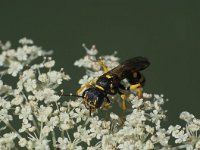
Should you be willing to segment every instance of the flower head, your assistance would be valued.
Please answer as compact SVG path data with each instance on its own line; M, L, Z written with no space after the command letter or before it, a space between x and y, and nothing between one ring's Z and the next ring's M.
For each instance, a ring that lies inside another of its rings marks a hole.
M166 111L161 107L165 104L165 100L162 94L158 95L143 93L142 99L136 96L127 89L130 85L127 79L119 82L126 87L125 93L127 97L127 111L123 113L119 110L122 106L122 101L117 93L113 95L107 94L113 108L105 110L101 108L91 113L85 106L82 98L61 97L60 86L66 81L70 79L69 75L65 73L63 67L59 70L54 69L57 61L48 56L53 53L50 51L45 51L40 47L33 45L35 43L30 39L24 38L19 40L20 46L15 49L11 49L11 42L4 43L0 42L0 47L2 51L0 55L0 125L4 125L0 130L0 149L8 149L19 148L42 150L47 150L53 148L74 150L80 150L84 149L91 150L102 149L106 150L123 149L145 149L170 149L169 140L174 140L174 144L179 144L176 148L200 149L200 137L199 133L200 127L200 120L193 115L186 111L180 113L180 118L186 122L186 126L174 125L170 125L167 130L161 124L166 117ZM110 55L98 56L99 52L94 45L89 49L84 44L83 46L86 52L85 56L74 62L74 66L82 67L87 71L79 81L82 87L87 84L82 92L89 87L94 88L95 84L94 80L98 79L104 72L101 65L103 62L107 67L110 70L119 65L119 59L116 55L116 52ZM8 76L14 79L13 82L14 86L7 85L4 76ZM13 132L8 133L9 129ZM43 60L40 62L35 60ZM13 126L17 124L16 128Z

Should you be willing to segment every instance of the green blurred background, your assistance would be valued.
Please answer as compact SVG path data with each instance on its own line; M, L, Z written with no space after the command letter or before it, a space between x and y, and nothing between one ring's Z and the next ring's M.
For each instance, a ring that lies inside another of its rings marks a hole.
M47 50L54 50L53 58L56 59L58 68L64 67L67 73L71 76L72 80L66 84L66 92L74 92L78 87L77 83L84 73L84 70L73 66L74 61L86 54L84 50L81 46L83 42L89 47L95 43L101 55L107 54L111 54L115 51L118 51L118 55L122 61L128 58L136 56L145 56L149 58L151 65L148 69L144 71L147 80L145 91L149 93L153 93L164 94L170 101L165 105L168 110L168 119L172 124L179 123L178 118L180 112L186 110L198 116L200 111L199 107L200 101L199 95L200 75L199 61L200 53L200 16L199 1L125 1L109 0L111 1L58 1L53 3L49 1L43 1L36 3L29 1L1 2L0 7L0 39L4 42L10 40L15 48L19 39L25 37L33 39L36 45L41 46Z

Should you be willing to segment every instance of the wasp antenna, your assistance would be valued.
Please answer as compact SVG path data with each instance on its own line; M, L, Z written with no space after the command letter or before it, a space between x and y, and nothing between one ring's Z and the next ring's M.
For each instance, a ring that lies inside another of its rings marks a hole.
M75 97L79 97L84 98L84 96L76 95L71 93L69 94L65 94L61 93L60 96L71 97L69 96Z

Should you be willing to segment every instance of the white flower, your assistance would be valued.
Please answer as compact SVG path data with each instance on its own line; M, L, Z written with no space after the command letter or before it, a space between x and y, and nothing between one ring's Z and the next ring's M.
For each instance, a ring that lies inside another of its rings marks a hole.
M60 72L55 71L51 71L47 73L49 79L51 83L55 83L60 84L62 83L62 76Z
M26 146L27 142L28 141L24 138L20 138L19 143L18 141L19 145L19 146L24 147Z
M49 96L49 98L46 98L44 102L46 103L57 102L60 98L60 96L56 95L53 95Z
M21 111L19 115L19 119L23 119L24 122L26 119L32 120L33 118L31 106L28 104L23 106L22 105Z
M144 150L153 149L166 149L173 148L168 143L169 140L179 144L174 148L200 149L199 135L200 129L200 119L195 118L193 115L185 111L180 114L180 118L186 121L185 128L179 125L171 126L166 131L162 126L162 122L165 117L165 110L161 107L165 102L163 95L143 93L143 98L139 99L129 91L125 91L128 98L127 107L134 109L128 109L122 116L121 111L115 110L116 105L115 102L121 101L118 94L111 96L114 109L108 109L107 112L98 109L90 116L89 110L85 107L83 98L62 97L56 94L61 89L60 85L64 80L68 80L71 78L65 73L63 67L58 71L54 70L55 60L48 56L52 52L46 52L41 48L34 45L32 40L24 38L19 41L23 45L15 49L9 49L10 43L3 45L0 41L0 46L3 51L0 55L0 65L4 69L2 74L3 76L0 80L0 121L5 127L0 128L0 149L17 149L22 147L27 149L46 150L52 149L71 150L80 150L85 149L90 150L135 149L140 149ZM82 86L87 84L86 88L95 86L95 82L104 72L100 63L100 60L106 65L109 70L115 67L119 64L119 58L115 54L98 57L97 55L98 51L95 46L90 49L83 45L86 51L86 55L75 62L76 66L85 67L86 73L79 82ZM13 77L13 82L14 88L2 82L5 75L5 79L10 73ZM126 88L130 85L127 79L120 81ZM37 64L34 60L42 55L44 60ZM9 130L13 130L17 134L12 134L5 133ZM26 65L30 69L23 70ZM14 127L15 123L17 123L18 127ZM15 78L19 73L19 77ZM103 111L106 113L101 113Z
M8 111L11 107L11 103L10 102L5 100L4 98L0 97L0 107L5 108L3 109L8 109Z
M46 68L51 68L55 65L55 61L53 60L47 62L45 62L44 65Z
M133 150L134 148L134 144L129 141L125 141L116 148L118 148L124 150Z
M21 43L22 45L33 44L33 41L32 40L25 37L21 39L20 38L19 43Z
M75 123L71 118L70 119L69 113L65 112L61 112L59 116L60 120L60 126L62 129L63 130L67 130L73 127Z
M111 112L110 114L110 118L115 120L119 119L119 116Z
M154 123L159 126L160 124L160 120L165 117L163 116L165 115L159 114L158 110L152 110L154 111L150 113L150 117L153 123Z
M119 60L119 58L115 56L117 53L117 51L116 51L111 55L107 55L102 57L107 61L108 60L109 60L113 62L118 62Z
M35 79L28 79L24 84L24 86L27 92L34 91L32 90L36 89L37 85L36 81L37 82Z
M33 149L34 149L34 139L33 141L29 140L28 142L27 140L26 148L30 150Z
M14 141L17 136L16 133L11 133L13 132L9 133L5 133L3 136L3 137L0 138L0 149L3 150L10 150L15 148L15 144Z
M50 150L49 143L48 144L49 141L45 139L41 139L40 141L40 139L36 141L35 144L35 150Z
M96 146L89 146L88 145L87 150L100 150L100 147Z
M29 126L28 131L33 132L36 130L36 127L34 126L31 127L30 128Z
M136 108L140 107L143 103L143 99L139 99L136 97L131 101L132 105L133 103L132 108Z
M21 110L21 109L18 105L15 109L15 114L19 114Z
M148 99L152 98L152 94L144 93L143 92L143 97Z
M174 132L178 132L181 127L180 125L173 126L171 125L168 127L168 131L167 131L169 134Z
M100 139L102 135L103 135L101 126L102 122L103 121L99 121L98 118L99 117L95 117L91 119L90 130L90 131L93 135L95 137L98 139Z
M193 121L196 125L200 126L200 119L194 118Z
M22 126L19 130L20 133L22 133L28 130L32 127L30 123L29 124L27 119L24 119L22 125Z
M69 75L65 74L63 74L63 79L66 80L70 80L71 79Z
M6 55L12 60L13 56L14 58L16 54L15 55L16 51L14 49L10 49L6 51Z
M96 58L94 56L90 56L86 55L84 58L77 61L75 61L74 65L79 67L83 67L94 70L95 71L101 70L100 69L101 67L97 61L96 63Z
M116 138L112 136L114 135L111 134L109 135L104 135L102 139L102 149L105 150L115 150L117 147Z
M10 120L14 120L13 119L12 115L10 115L8 114L8 110L6 109L0 109L0 123L2 121L7 122L12 121Z
M154 142L153 144L151 140L148 140L148 142L147 140L143 149L146 150L154 149Z
M1 54L3 55L0 55L0 66L3 66L4 62L6 58L5 55Z
M73 143L66 138L63 138L59 137L57 141L58 141L59 145L58 143L58 148L62 150L81 150L84 149L80 146L77 146L75 142L73 142Z
M191 123L188 124L187 129L188 129L193 132L198 131L200 128L199 126L191 122Z
M190 122L194 117L195 116L186 111L182 112L180 115L180 119L187 121L185 122Z
M35 74L33 70L32 69L28 69L28 70L23 71L23 73L21 77L20 78L24 83L26 80L35 78Z
M97 55L98 51L99 50L97 50L95 45L92 45L91 49L88 49L85 44L82 44L82 45L86 51L88 55Z
M11 46L11 45L10 41L7 41L4 45L0 40L0 45L1 49L5 51L9 49Z
M0 78L0 90L1 90L3 86L3 82Z
M81 125L77 127L77 132L75 133L79 133L80 136L79 137L80 140L88 144L89 146L90 144L90 140L91 142L92 136L88 134L91 132L88 130L86 130L86 128L81 126Z
M54 128L58 125L59 121L59 117L57 116L53 116L55 117L51 117L47 123L46 121L46 123L50 129L52 132Z
M27 55L27 54L24 48L19 47L17 50L16 55L17 59L20 61L26 61L28 56Z
M70 115L72 118L76 118L76 123L82 122L81 121L81 120L85 121L87 118L88 110L79 108L75 108L75 111L71 111L70 114Z
M169 135L167 138L166 133L167 133L164 129L160 129L160 130L156 132L156 134L151 137L151 141L154 143L160 142L159 143L163 146L167 146L168 145L169 137L170 139Z
M181 143L186 141L188 137L188 135L186 132L185 134L183 130L180 130L180 131L176 133L174 132L172 135L176 138L175 143Z
M50 126L44 126L40 132L44 135L42 136L48 136L49 132L51 131L49 127Z
M195 146L195 148L200 149L200 140L198 140Z
M11 61L10 64L8 71L8 74L10 74L15 77L16 75L17 77L18 72L22 70L23 68L22 64L16 61Z
M47 82L48 81L47 74L43 73L44 74L40 74L38 78L39 81L43 82Z
M67 102L73 107L78 107L80 104L80 102L76 101L69 101L71 102Z
M70 146L69 142L70 143L68 139L66 138L62 139L64 138L59 137L57 141L58 141L59 145L59 147L61 150L65 150L70 149L68 150L72 149L71 150L73 149L73 145L71 144Z
M12 99L11 104L14 105L19 105L23 102L24 98L22 95L16 95L14 99Z
M144 113L145 112L140 110L134 109L132 113L128 115L127 115L125 123L125 125L130 126L136 126L142 124L142 122L146 120L146 118Z
M64 122L65 123L69 122L69 114L65 112L61 112L60 115L60 121Z
M151 134L155 133L154 132L154 128L149 126L150 125L146 125L145 127L147 132Z
M41 101L43 100L46 104L53 102L57 102L60 98L58 95L54 95L54 93L55 91L49 88L45 88L45 89L37 91L35 91L33 92L36 98L37 99Z
M82 79L79 80L79 84L84 85L86 84L93 79L95 78L91 77L87 76L89 75L84 75Z
M47 107L46 107L42 105L41 105L38 111L37 118L38 121L43 122L47 122L48 120L48 118L51 114L53 109L51 109L53 108L49 106Z

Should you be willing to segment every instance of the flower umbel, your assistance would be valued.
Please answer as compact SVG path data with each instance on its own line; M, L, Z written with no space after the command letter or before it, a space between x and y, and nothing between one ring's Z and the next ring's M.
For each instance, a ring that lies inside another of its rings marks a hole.
M195 116L186 111L181 113L180 118L186 122L186 126L182 127L179 125L171 126L167 129L163 128L161 124L166 117L166 112L162 107L165 102L163 95L151 94L143 93L143 98L139 98L130 92L127 92L127 103L129 107L127 111L123 116L111 108L105 111L100 109L90 115L89 110L85 108L82 98L74 98L72 101L70 97L61 98L60 93L60 85L71 78L66 74L63 69L57 70L54 69L56 61L51 58L52 51L46 51L39 47L34 45L31 39L24 38L19 40L20 46L15 49L11 48L11 43L7 41L4 45L1 41L0 46L1 51L0 56L0 145L0 149L19 149L23 148L30 149L46 150L50 149L73 150L80 150L84 149L91 150L103 149L104 150L121 149L126 150L139 149L180 149L184 148L189 149L200 149L200 140L199 136L200 124L200 119L195 118ZM87 83L91 80L97 78L104 73L97 61L97 57L98 51L94 45L90 50L83 44L86 51L86 55L74 63L75 66L86 68L86 74L80 79L79 84L83 85ZM115 54L100 56L109 70L119 65L119 58ZM120 107L114 103L121 105L121 100L117 94L109 98L114 106ZM14 78L13 85L7 85L6 77ZM169 139L174 140L174 144L179 144L175 147L169 145ZM35 59L42 60L40 63L36 63ZM127 81L123 80L123 84L128 85Z

